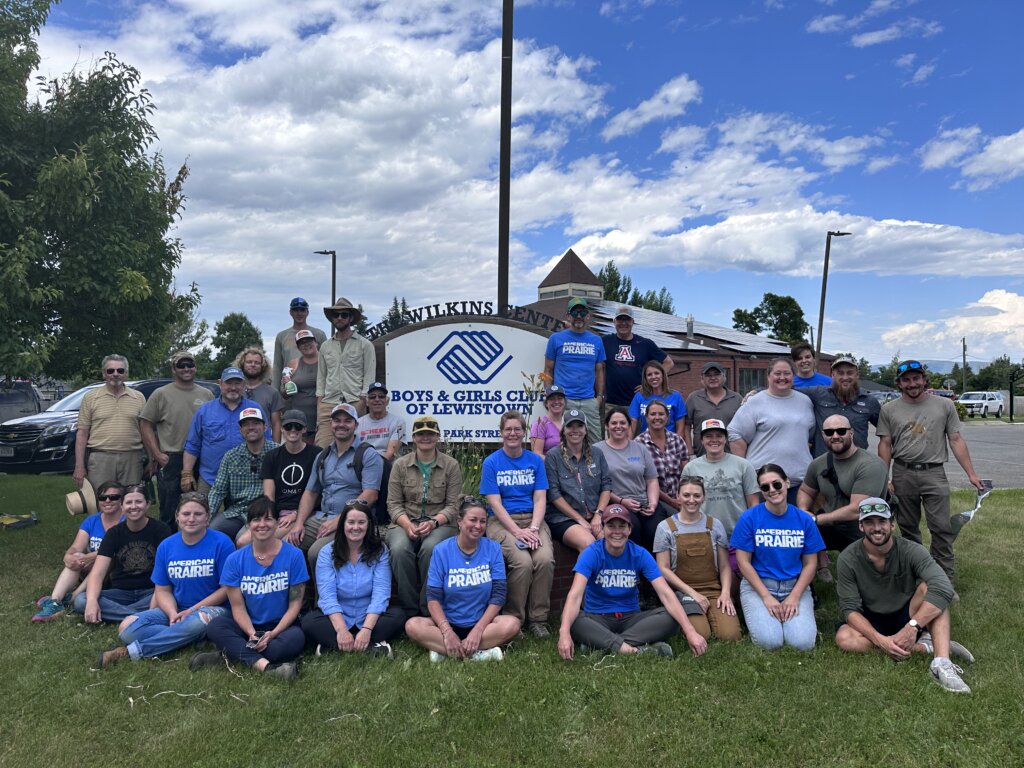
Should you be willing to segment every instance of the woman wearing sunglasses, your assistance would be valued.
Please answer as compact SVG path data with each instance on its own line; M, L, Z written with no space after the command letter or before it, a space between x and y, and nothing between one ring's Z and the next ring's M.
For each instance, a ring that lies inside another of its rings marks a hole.
M740 585L740 597L745 620L754 644L771 651L787 644L801 651L811 651L816 641L816 625L813 610L813 601L809 588L817 567L817 553L825 547L812 516L787 502L789 480L783 468L774 464L766 464L757 470L757 480L765 501L744 512L735 526L730 543L736 550L736 556L743 579Z
M84 614L86 623L119 622L131 615L148 609L154 593L154 585L151 579L158 545L172 534L169 527L161 521L146 516L149 505L142 486L129 486L124 492L121 504L124 520L106 532L101 543L84 592L78 594L74 601L75 611Z
M175 516L178 532L159 544L151 578L155 586L154 607L128 617L118 626L121 644L99 654L98 667L103 668L126 659L138 660L157 656L192 644L205 638L207 626L212 619L225 613L226 589L220 585L220 576L227 559L236 549L226 534L208 529L210 514L205 495L194 492L188 492L181 495Z
M731 594L733 574L729 563L728 540L723 524L702 511L705 494L703 478L683 476L679 488L679 511L660 523L656 532L653 550L660 570L668 584L675 592L695 629L707 641L713 634L718 640L736 641L740 639L740 626Z
M504 657L500 647L517 635L521 626L519 619L511 615L499 615L505 602L507 585L505 566L501 548L495 541L483 537L488 520L484 500L474 497L464 497L458 512L458 534L439 543L434 549L427 582L428 617L412 617L406 624L406 633L412 641L429 650L431 662L441 662L450 657L481 661L499 661Z
M64 565L50 594L39 599L36 604L40 609L32 618L32 622L46 622L59 618L75 598L85 590L88 576L95 562L99 548L106 531L117 525L123 518L121 507L123 489L117 482L109 481L100 485L97 494L98 512L89 515L82 523L71 545L65 553L63 560Z

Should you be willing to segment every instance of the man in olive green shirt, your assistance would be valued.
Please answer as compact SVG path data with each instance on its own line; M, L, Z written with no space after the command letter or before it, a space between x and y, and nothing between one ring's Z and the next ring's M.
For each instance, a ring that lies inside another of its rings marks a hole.
M354 326L362 317L362 313L347 299L342 297L324 311L334 330L333 335L320 346L316 388L317 406L317 425L315 443L323 449L334 441L331 425L331 412L338 403L347 403L354 406L359 417L367 411L367 396L369 385L376 379L376 362L375 351L372 343L354 331Z
M970 694L970 689L960 677L962 670L950 662L950 652L971 663L975 659L965 647L951 640L951 621L948 607L953 595L952 584L942 569L921 545L903 538L893 538L894 525L889 505L880 497L868 497L859 504L859 526L865 537L846 548L839 556L837 571L837 592L841 617L845 623L837 630L836 643L845 652L867 652L877 647L896 661L907 660L913 652L935 654L929 670L933 679L947 691Z

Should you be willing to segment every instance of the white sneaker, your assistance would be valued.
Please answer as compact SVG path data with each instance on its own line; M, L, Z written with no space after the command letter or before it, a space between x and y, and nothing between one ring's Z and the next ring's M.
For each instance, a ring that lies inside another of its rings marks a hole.
M969 650L956 641L950 640L950 652L952 656L955 656L969 663L973 663L976 659ZM926 651L930 654L934 654L934 647L933 640L929 632L923 632L917 642L925 647Z
M440 663L446 661L448 657L444 654L439 653L432 650L429 652L429 656L431 663Z
M503 654L500 648L496 646L490 649L477 651L469 658L472 661L501 661L503 658Z
M933 679L942 687L948 691L958 693L971 693L969 686L962 680L961 675L964 671L947 659L934 659L931 664L930 669L930 673Z

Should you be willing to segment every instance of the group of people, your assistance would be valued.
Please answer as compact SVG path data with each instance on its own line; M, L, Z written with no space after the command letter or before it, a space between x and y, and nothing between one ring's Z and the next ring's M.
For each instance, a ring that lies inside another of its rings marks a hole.
M70 603L90 622L117 621L122 644L100 655L100 665L152 656L208 638L219 650L192 656L193 668L233 660L290 679L303 648L391 654L390 641L404 632L437 662L448 658L501 659L501 647L522 631L548 638L556 541L579 554L558 630L558 653L571 660L577 646L613 653L672 654L666 639L679 630L695 656L703 654L710 639L739 640L741 613L755 645L810 650L817 640L811 582L833 579L826 548L842 552L836 569L843 621L836 642L847 651L878 647L895 657L916 650L935 654L931 674L949 690L968 690L948 654L970 655L949 638L948 603L954 599L952 539L936 535L948 521L948 488L942 470L947 443L975 486L981 487L947 402L927 395L922 365L910 360L897 368L902 398L883 407L859 389L856 360L842 355L832 362L833 378L819 384L806 348L770 362L766 389L743 400L725 386L723 366L709 361L701 370L702 387L684 399L667 384L673 360L633 331L632 309L620 308L611 339L587 332L587 302L569 301L566 329L551 335L545 355L545 412L530 425L525 414L509 410L500 417L501 447L483 461L478 497L464 497L459 462L438 448L441 426L429 415L414 420L406 454L404 421L387 412L388 387L352 370L375 367L371 345L351 330L359 311L343 298L327 311L336 333L322 342L305 323L308 306L301 298L291 302L294 327L278 336L280 377L276 387L265 383L269 364L260 350L248 349L221 375L219 399L194 384L195 360L186 352L171 359L175 380L138 406L124 386L128 362L113 355L103 361L104 384L83 402L76 482L136 466L107 442L134 417L144 447L159 470L161 519L150 519L141 486L111 478L97 484L98 512L83 523L51 594L41 601L38 621L54 618ZM894 539L887 485L891 460L902 539ZM919 515L922 501L932 533L932 555L920 547ZM305 407L286 407L309 383L316 362L315 394ZM869 422L881 438L878 457L866 452ZM174 459L180 460L176 490L163 481L175 473Z

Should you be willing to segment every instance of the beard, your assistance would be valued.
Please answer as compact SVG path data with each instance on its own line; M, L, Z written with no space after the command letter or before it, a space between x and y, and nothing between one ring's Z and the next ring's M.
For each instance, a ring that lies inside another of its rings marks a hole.
M841 384L837 382L833 382L832 388L838 398L842 403L846 404L852 401L858 394L859 388L857 383Z

